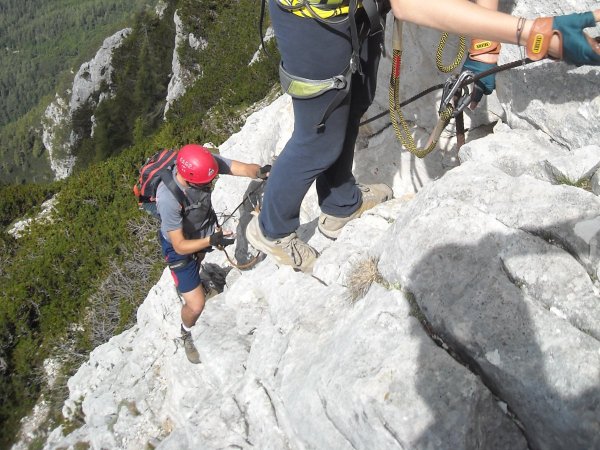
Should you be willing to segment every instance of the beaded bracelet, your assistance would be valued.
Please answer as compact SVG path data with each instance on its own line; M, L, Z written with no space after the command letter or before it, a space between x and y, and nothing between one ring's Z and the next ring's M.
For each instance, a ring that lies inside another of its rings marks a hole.
M519 17L518 24L517 23L516 37L517 43L521 57L521 59L524 59L525 57L523 50L523 48L521 45L521 39L524 28L526 21L527 20L523 17Z

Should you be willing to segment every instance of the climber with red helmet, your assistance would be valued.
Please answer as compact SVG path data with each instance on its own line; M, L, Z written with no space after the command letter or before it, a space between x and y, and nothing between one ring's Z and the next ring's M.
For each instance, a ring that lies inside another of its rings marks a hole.
M217 227L217 216L212 207L211 198L212 186L216 176L222 174L267 179L271 165L261 166L228 159L216 154L212 154L207 148L196 144L189 144L182 147L177 154L176 163L172 168L161 173L161 180L156 191L156 204L161 223L159 234L163 255L170 269L179 293L184 301L181 311L181 332L187 358L193 363L200 363L200 357L191 337L191 329L201 314L205 303L205 292L200 275L200 264L206 253L215 246L224 247L233 243L234 239L231 232L223 231Z

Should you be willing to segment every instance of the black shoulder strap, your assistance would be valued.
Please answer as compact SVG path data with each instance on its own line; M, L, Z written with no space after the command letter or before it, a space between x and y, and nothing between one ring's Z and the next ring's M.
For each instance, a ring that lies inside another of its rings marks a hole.
M368 17L370 30L369 35L373 35L385 31L386 17L391 8L390 2L387 0L363 0L362 3L364 9Z
M176 199L182 207L183 211L184 207L189 205L189 201L181 189L174 180L171 169L164 169L159 172L159 175L162 181L169 190L175 197Z
M261 7L259 25L259 33L260 37L261 47L264 53L270 58L271 56L267 50L265 44L263 30L265 13L266 5L266 0L261 0Z

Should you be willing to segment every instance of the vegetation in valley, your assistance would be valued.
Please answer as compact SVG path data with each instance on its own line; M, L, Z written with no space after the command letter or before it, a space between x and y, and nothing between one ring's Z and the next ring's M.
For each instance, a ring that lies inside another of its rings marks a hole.
M91 350L134 322L136 308L163 269L155 240L156 224L138 209L131 191L140 165L147 156L162 147L174 147L189 142L212 142L218 145L240 126L244 115L253 104L265 97L277 82L277 58L264 58L252 65L247 64L258 47L257 21L260 6L252 0L221 2L210 0L170 0L164 21L159 20L151 11L142 11L130 22L134 30L115 55L114 97L102 102L95 112L96 123L93 138L88 134L77 149L78 163L75 173L64 181L47 184L19 184L0 189L0 216L3 228L26 215L35 215L44 200L56 195L54 210L48 218L32 222L27 232L18 240L3 230L0 236L0 446L4 448L14 440L20 418L27 414L41 394L52 403L53 420L59 421L66 381ZM186 66L195 67L200 77L170 109L167 122L162 119L174 40L173 12L177 9L188 31L209 42L205 49L184 48L180 54ZM61 362L57 381L50 387L42 363L51 357ZM83 111L77 124L84 129L92 125Z
M62 92L68 88L80 64L92 57L106 37L131 23L134 14L147 7L147 2L140 0L127 1L111 0L3 0L0 4L0 113L0 184L48 181L52 176L42 142L40 121L45 108L54 97L55 92Z

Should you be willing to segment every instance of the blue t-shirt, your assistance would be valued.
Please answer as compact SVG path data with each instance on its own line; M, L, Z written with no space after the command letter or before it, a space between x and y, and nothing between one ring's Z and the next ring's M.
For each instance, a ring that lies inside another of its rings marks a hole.
M183 228L182 224L181 205L165 184L162 182L157 186L156 199L157 208L161 221L161 232L164 238L169 242L171 242L167 232ZM218 165L219 174L230 174L232 161L219 155L213 155ZM173 169L173 178L178 186L184 193L188 188L180 184L176 178L177 170L176 165Z

